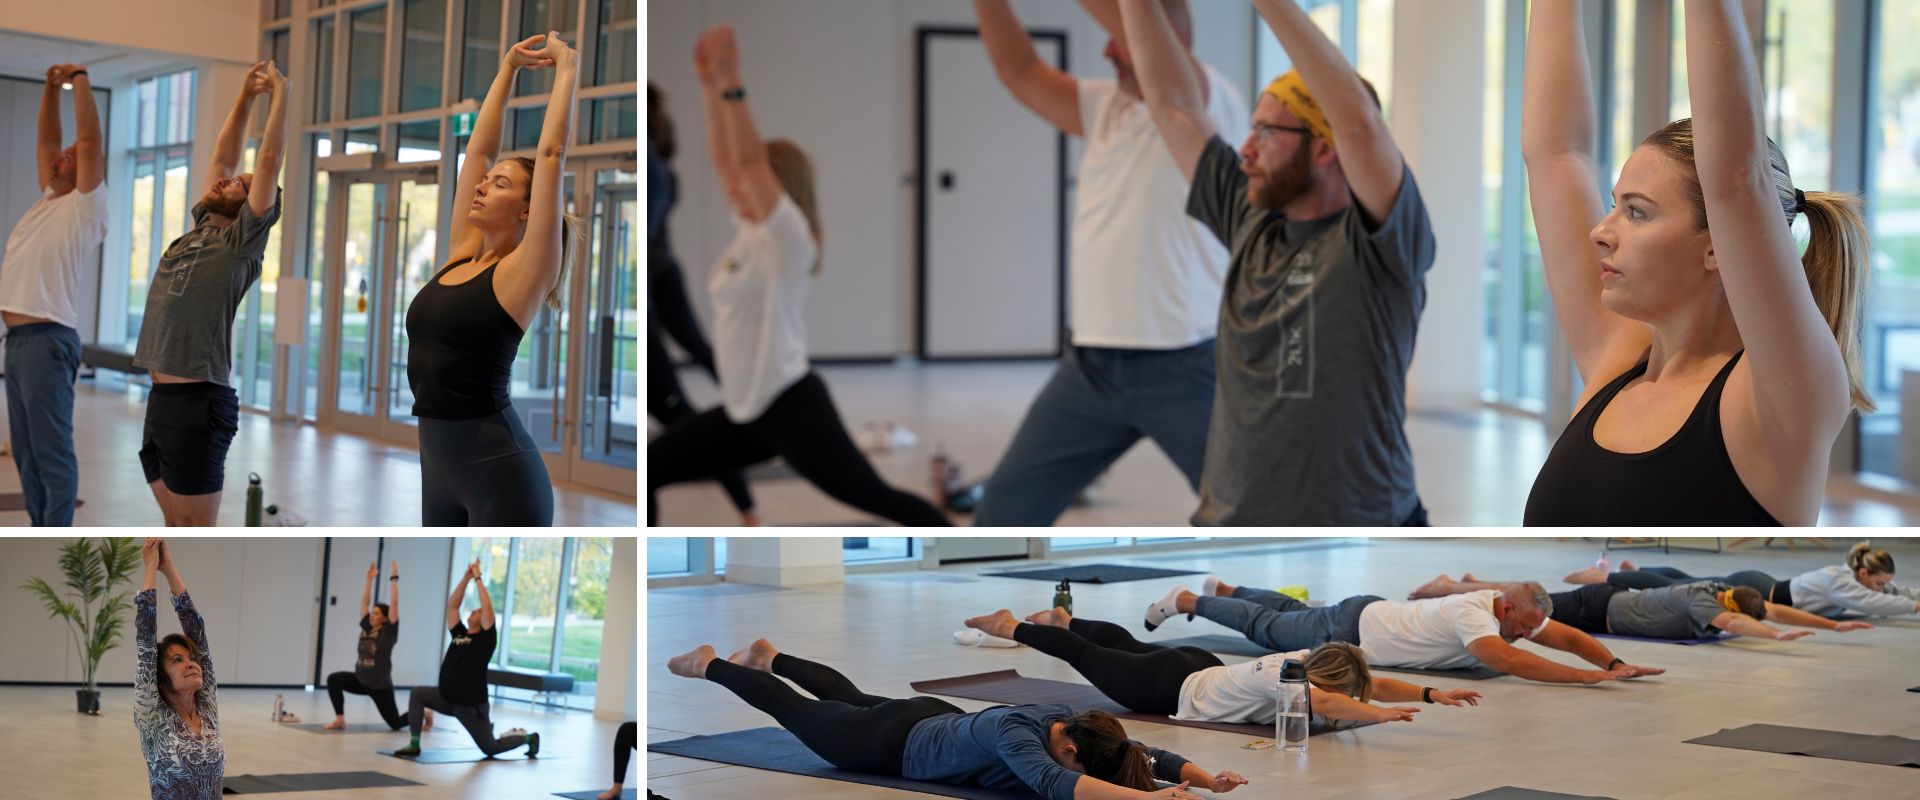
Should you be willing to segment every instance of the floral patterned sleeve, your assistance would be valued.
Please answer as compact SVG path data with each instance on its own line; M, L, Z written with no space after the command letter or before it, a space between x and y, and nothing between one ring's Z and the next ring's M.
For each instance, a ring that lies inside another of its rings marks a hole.
M156 651L156 589L147 589L138 593L135 598L136 646L137 647L135 722L144 746L164 732L164 721L160 713L160 701L157 684L158 657Z
M183 631L199 650L203 685L195 697L203 715L215 716L215 696L216 682L210 646L206 635L204 620L195 607L188 591L173 597L173 603Z

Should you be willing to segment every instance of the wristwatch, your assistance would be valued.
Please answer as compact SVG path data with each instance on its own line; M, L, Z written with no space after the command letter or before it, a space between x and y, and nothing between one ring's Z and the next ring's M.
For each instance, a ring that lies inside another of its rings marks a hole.
M740 86L735 86L722 91L720 96L723 100L737 102L746 99L746 92L744 88Z
M1606 668L1608 671L1615 669L1616 667L1625 663L1623 659L1615 657L1608 664Z
M1424 703L1430 704L1434 703L1431 694L1433 690L1432 687L1423 687L1422 692L1422 699Z

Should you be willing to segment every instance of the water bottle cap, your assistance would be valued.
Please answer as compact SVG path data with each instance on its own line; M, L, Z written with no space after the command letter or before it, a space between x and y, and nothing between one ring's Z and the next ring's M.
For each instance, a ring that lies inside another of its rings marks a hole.
M249 477L248 482L250 486L256 486L261 484L261 477L256 473L249 473Z
M1280 681L1295 681L1304 682L1307 678L1307 672L1302 661L1294 659L1285 659L1282 664L1280 675Z

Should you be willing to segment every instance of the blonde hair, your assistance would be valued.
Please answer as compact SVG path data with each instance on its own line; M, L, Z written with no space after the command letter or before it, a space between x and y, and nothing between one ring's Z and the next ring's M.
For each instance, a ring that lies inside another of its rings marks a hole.
M1860 542L1852 547L1846 556L1846 565L1853 571L1864 569L1870 574L1895 574L1894 560L1890 553L1884 549L1874 550L1869 542Z
M793 201L806 219L818 252L822 245L822 234L813 166L807 154L792 141L784 138L768 141L765 146L770 167L786 195ZM818 275L822 267L822 259L816 254L816 260L811 270L811 274Z
M1815 302L1836 339L1848 377L1852 407L1866 412L1877 408L1865 385L1861 363L1860 331L1870 268L1868 260L1871 242L1858 196L1831 192L1804 192L1804 207L1798 198L1783 151L1768 137L1767 142L1770 170L1778 202L1789 225L1803 210L1809 224L1809 244L1801 261ZM1691 117L1671 123L1644 139L1643 145L1651 146L1680 166L1685 189L1694 207L1699 228L1707 227L1704 195L1698 177Z
M568 271L574 257L581 249L586 228L583 218L563 209L561 213L562 231L562 246L559 271L556 276L554 288L550 290L545 301L547 306L557 313L562 307ZM529 196L532 190L532 179L536 163L530 158L517 156L504 160L517 164L526 170Z
M1363 653L1357 645L1341 642L1328 642L1315 647L1304 660L1308 681L1316 688L1352 697L1365 704L1372 699L1372 685L1370 668Z

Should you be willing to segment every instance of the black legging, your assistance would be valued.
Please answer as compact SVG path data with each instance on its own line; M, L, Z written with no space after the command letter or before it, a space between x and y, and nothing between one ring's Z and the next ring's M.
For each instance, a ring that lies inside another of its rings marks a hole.
M746 702L773 717L813 752L836 767L865 774L900 775L908 736L914 726L929 717L965 713L953 704L931 697L892 699L862 693L846 677L829 667L781 653L771 662L772 675L715 658L706 668L705 678L726 688ZM774 676L778 675L792 681L819 699L806 698Z
M330 674L327 679L327 690L337 716L344 716L344 693L351 693L370 697L384 722L393 730L398 730L408 725L408 717L397 708L394 691L391 687L382 689L371 689L364 686L354 673L342 671Z
M1186 678L1197 671L1225 665L1211 653L1196 647L1174 648L1136 641L1126 629L1108 622L1074 618L1066 629L1023 622L1014 629L1014 640L1066 662L1109 698L1136 712L1145 714L1172 715L1178 711L1180 689Z
M658 509L655 491L670 484L708 479L780 456L805 479L839 502L907 526L951 526L951 521L926 501L885 484L851 440L821 378L811 372L782 393L760 417L744 425L735 423L718 407L675 424L648 445L648 525L657 524Z
M649 316L648 361L650 393L647 413L667 428L696 414L681 390L675 368L655 334L658 325ZM755 504L743 473L737 469L720 474L717 479L736 509L744 513L752 510ZM670 390L663 393L657 390L662 384L670 386Z
M671 337L689 356L711 376L718 380L713 351L702 332L687 295L681 269L670 253L655 253L650 246L648 300L659 321L659 332Z
M1682 583L1709 581L1724 583L1731 586L1753 588L1769 601L1778 605L1791 606L1790 584L1776 579L1762 572L1751 570L1744 570L1717 577L1694 577L1676 568L1666 567L1642 567L1632 571L1618 571L1607 574L1606 582L1611 585L1634 589L1652 589Z
M617 732L614 747L614 784L623 784L631 753L637 748L637 722L628 722L621 725Z
M551 527L554 511L553 486L539 447L521 422L512 405L489 416L466 420L419 419L418 433L422 475L422 521L425 526L480 526Z

